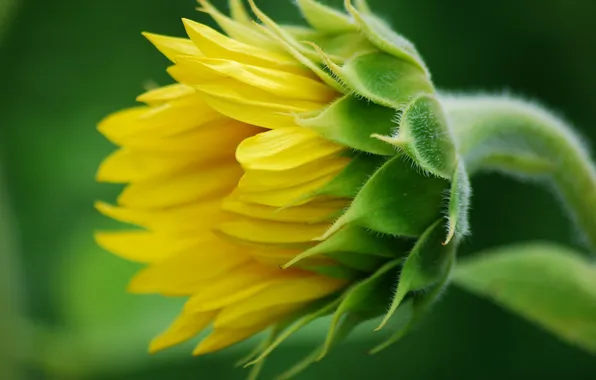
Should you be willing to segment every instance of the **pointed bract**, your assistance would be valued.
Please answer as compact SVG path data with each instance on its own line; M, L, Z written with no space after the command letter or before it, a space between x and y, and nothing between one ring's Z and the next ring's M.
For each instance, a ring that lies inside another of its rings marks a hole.
M417 242L412 251L406 260L399 277L399 281L392 301L390 307L377 330L383 328L409 292L424 290L442 282L448 275L451 269L454 258L456 246L456 242L446 245L443 244L444 238L444 229L442 224L443 220L438 220L427 229Z

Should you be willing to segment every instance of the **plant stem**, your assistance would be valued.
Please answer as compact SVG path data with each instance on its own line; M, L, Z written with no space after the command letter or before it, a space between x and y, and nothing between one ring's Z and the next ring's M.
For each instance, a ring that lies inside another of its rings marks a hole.
M581 140L573 131L569 124L535 104L503 96L446 96L442 97L442 103L449 119L459 152L470 172L485 169L499 170L514 175L547 177L551 180L571 214L573 219L582 231L593 253L596 253L596 168Z

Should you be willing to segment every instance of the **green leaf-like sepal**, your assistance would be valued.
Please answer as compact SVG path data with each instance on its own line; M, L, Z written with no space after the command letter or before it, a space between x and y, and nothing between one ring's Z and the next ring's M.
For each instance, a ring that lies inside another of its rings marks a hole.
M404 255L408 251L412 244L410 241L377 233L355 225L347 225L314 247L304 252L283 267L285 268L302 259L322 254L326 254L340 252L352 252L364 255L374 256L387 259L398 258Z
M258 356L246 364L245 367L253 365L263 360L277 347L293 334L313 321L333 313L339 305L342 299L332 295L329 299L322 300L311 305L308 309L298 313L276 327L280 332L276 334L275 339L263 348L262 349Z
M402 261L401 259L397 259L386 264L371 276L353 286L344 293L340 304L334 314L333 318L325 343L325 348L322 353L321 357L325 355L333 343L338 339L338 335L346 336L345 328L351 330L354 326L354 322L360 322L380 316L386 310L386 306L391 296L391 289L395 280L397 268ZM354 316L348 321L348 325L343 323L347 318L342 319L342 317L350 315Z
M448 226L447 237L444 244L448 244L455 237L460 238L468 234L469 230L468 209L469 209L471 193L471 187L468 175L464 166L463 162L460 162L452 180L448 206Z
M325 52L330 59L339 64L356 55L366 52L372 52L377 50L361 33L356 32L354 33L348 33L333 35L317 34L308 39L303 39L300 45L304 49L303 53L315 62L323 64L322 56L312 47L311 43L313 43Z
M398 285L390 307L383 320L377 329L381 329L388 321L409 292L425 290L443 281L450 271L454 260L455 255L456 241L446 245L443 244L444 238L443 219L437 221L429 227L419 239L407 259L402 269L399 279Z
M244 24L248 26L252 24L253 22L248 12L248 11L244 5L244 0L229 0L229 6L231 18L236 21L240 23Z
M335 34L353 32L357 30L358 28L351 19L344 14L332 8L322 4L314 0L296 0L296 3L308 23L315 29L320 32L327 34Z
M453 254L444 275L433 285L423 291L415 294L401 303L384 329L390 328L394 331L392 335L383 342L372 349L369 354L375 354L381 351L400 340L403 337L416 325L440 296L448 283L451 271L455 263L455 254Z
M374 134L383 135L390 135L397 129L396 118L396 110L372 103L366 99L360 98L350 95L346 95L333 103L316 116L308 118L302 117L297 117L297 124L303 127L315 130L328 139L357 150L380 155L394 155L396 150L391 146L370 136Z
M200 5L199 10L210 15L213 19L228 36L238 41L251 45L263 47L269 50L283 52L283 50L280 45L260 33L252 26L252 22L241 1L230 1L230 9L233 13L233 17L231 18L221 12L207 0L198 0Z
M319 76L326 83L336 89L338 84L323 70L319 67L323 62L322 57L312 45L313 43L319 45L326 52L328 59L339 64L356 54L364 52L376 51L376 47L363 35L358 31L358 27L353 24L350 18L333 9L317 3L311 0L301 0L299 5L310 23L316 25L314 30L290 26L279 25L260 10L253 1L249 0L254 13L263 22L262 30L274 40L289 53ZM325 14L331 17L330 21L323 20Z
M332 278L345 280L352 281L362 278L364 274L364 272L342 264L338 262L333 262L318 264L311 264L301 262L295 265L295 266L307 271L319 274L324 276Z
M348 165L334 178L328 183L316 191L313 195L318 196L332 196L342 198L354 198L358 193L367 181L386 161L386 157L361 153L354 156Z
M375 135L374 137L400 148L410 156L422 169L440 177L450 180L454 174L458 162L456 149L448 123L438 100L433 95L420 95L413 100L404 110L402 115L398 133L392 137Z
M359 192L350 206L328 231L325 236L326 238L346 225L352 223L378 232L397 236L416 237L422 234L440 215L442 193L448 186L448 182L440 178L424 176L410 163L400 156L396 156L384 164L366 183Z
M428 75L428 70L420 55L413 44L405 38L395 32L380 19L370 13L368 7L364 1L357 1L357 9L352 5L350 0L345 0L345 6L347 10L352 16L364 35L380 50L390 54L400 59L410 63L417 67Z
M274 378L274 380L286 380L290 379L294 377L303 371L307 368L312 364L317 361L323 349L323 345L320 345L305 357L290 368Z
M331 75L321 68L319 64L314 60L301 44L296 41L290 32L279 25L257 7L253 0L249 0L252 9L263 25L256 25L263 33L278 43L292 56L299 62L309 69L325 83L336 90L341 93L345 92L344 87L334 79Z
M287 268L303 260L317 256L322 255L334 258L339 262L347 266L357 269L372 272L378 268L383 260L399 258L406 255L412 245L410 241L386 235L379 234L354 225L348 225L315 246L303 252L282 267Z
M400 110L419 94L434 94L434 88L427 74L411 63L382 52L372 52L359 55L348 60L341 66L337 65L324 51L318 49L326 64L341 83L357 95L368 99L380 105Z

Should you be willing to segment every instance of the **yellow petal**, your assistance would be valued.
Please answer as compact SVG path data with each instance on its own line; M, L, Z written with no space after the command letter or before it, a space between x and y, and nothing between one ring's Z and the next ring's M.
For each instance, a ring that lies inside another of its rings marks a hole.
M252 26L252 22L246 12L245 14L246 18L241 21L230 18L222 13L207 1L203 0L198 0L202 7L201 10L209 14L227 35L233 39L249 45L263 47L270 51L284 51L276 43ZM233 12L235 12L232 7Z
M303 247L296 249L280 248L276 246L267 246L259 245L256 249L250 250L249 253L256 261L262 264L279 268L291 260L304 251Z
M147 228L147 229L178 236L182 234L186 236L190 234L199 235L201 231L210 231L213 224L228 220L230 217L223 214L221 206L222 202L221 198L215 198L195 203L182 205L178 207L150 210L146 210L114 206L103 202L96 202L95 207L103 214L111 218L124 222Z
M346 148L325 139L313 131L298 127L288 127L264 132L247 139L240 144L236 152L236 158L246 170L254 170L282 171L292 169L320 159L336 155Z
M200 343L193 352L193 355L202 355L220 350L227 347L244 340L269 327L269 324L264 324L260 326L256 326L246 329L223 329L215 330L204 339Z
M161 350L165 349L183 342L194 337L207 327L215 317L217 315L217 311L208 311L210 312L190 314L183 313L169 326L167 330L152 340L149 349L150 353L154 353Z
M130 183L156 179L186 170L196 169L199 163L192 154L176 156L168 155L162 155L145 152L136 151L126 148L122 148L113 153L102 162L95 179L102 182L125 183L132 182Z
M148 231L116 231L112 232L95 232L95 241L102 247L107 250L128 260L145 263L157 263L177 253L200 246L202 238L199 236L191 236L184 238L179 238L173 239L171 235L157 233Z
M225 276L227 272L236 267L250 262L250 257L237 247L222 241L214 237L209 241L205 241L200 247L177 254L144 269L137 274L132 280L129 287L129 291L137 293L158 293L166 295L192 295L219 276Z
M287 208L293 206L298 206L303 205L315 199L323 200L323 197L315 198L314 193L332 180L337 174L332 174L317 179L307 183L288 188L284 188L272 190L250 192L238 190L235 194L239 200L247 203L251 203L280 208Z
M170 136L196 128L208 122L225 118L212 108L198 95L192 95L165 103L157 107L139 107L128 109L112 114L102 121L98 127L99 131L116 144L121 145L140 136L147 137L157 137Z
M329 223L317 224L282 223L253 219L243 218L236 221L226 222L222 223L217 226L217 230L227 236L234 240L250 243L281 245L290 244L308 243L320 236L328 229Z
M290 99L294 99L325 103L329 103L338 96L335 91L326 85L317 80L279 70L250 65L225 59L219 59L207 57L187 56L182 56L177 58L177 65L186 70L192 72L202 71L206 68L218 74L223 78L227 77L232 78L240 82L265 91L274 95L284 97Z
M296 107L271 103L266 103L258 101L247 101L245 100L239 101L233 98L226 98L226 93L215 95L205 94L204 99L214 109L223 114L228 115L232 115L236 119L246 123L270 129L293 125L294 121L294 116L289 112L304 112L290 109ZM209 89L210 92L219 86Z
M142 34L163 54L171 61L175 61L176 56L181 55L202 55L201 51L197 47L192 41L186 38L181 38L166 36L145 32Z
M257 249L252 250L248 252L254 260L265 265L280 268L296 258L300 253L304 252L304 246L298 249L281 248L274 246L264 246L262 245ZM300 261L300 264L291 267L293 268L302 270L304 268L308 269L316 266L337 265L337 263L331 259L320 254L319 256L308 257Z
M125 147L115 152L103 161L97 174L97 180L101 181L122 183L149 180L191 170L197 170L204 165L211 164L225 160L232 161L235 150L239 142L263 130L256 127L230 119L223 119L210 122L190 131L172 136L159 138L140 136L127 142Z
M170 136L162 137L158 137L142 135L138 135L133 139L126 140L126 146L136 150L170 154L191 154L198 160L228 157L233 155L238 144L245 139L263 131L263 129L228 118L224 118L205 123L194 129Z
M253 2L250 7L264 25L256 24L256 26L263 33L283 46L284 50L296 60L309 69L311 74L314 74L318 77L325 83L336 90L341 93L345 93L348 90L327 71L316 62L304 55L304 49L288 31L281 27L256 7Z
M195 93L195 91L193 87L182 84L177 83L175 84L169 85L150 90L139 96L138 96L136 100L153 106L162 104L173 100L191 95Z
M278 267L271 267L255 262L233 269L225 275L211 282L201 289L186 302L184 311L188 313L195 313L210 310L215 310L242 300L253 295L270 286L286 272Z
M127 134L137 133L144 127L138 120L152 109L146 106L140 106L122 110L111 114L101 121L98 126L98 130L111 141L117 144L119 144Z
M295 61L291 56L270 51L256 46L248 45L225 36L209 27L187 19L183 19L184 26L189 37L205 56L216 58L222 58L253 65L279 69L307 76L311 75L308 71Z
M133 208L147 208L154 209L175 206L228 193L235 187L242 173L240 166L234 162L227 162L211 167L205 168L197 172L184 173L170 178L166 181L160 180L137 182L127 186L118 198L118 204Z
M229 78L222 78L217 74L208 74L190 69L184 62L179 65L169 67L168 71L176 81L192 85L202 95L202 99L214 110L231 118L250 124L271 129L295 125L295 118L294 114L307 112L321 109L325 104L300 100L288 99L277 97L267 92L239 82Z
M297 167L281 171L257 170L246 170L238 185L239 190L249 192L264 191L297 186L331 174L339 174L345 167L350 162L350 158L339 156L332 156L327 158L319 159Z
M264 324L272 324L295 313L308 305L305 303L294 303L292 304L287 304L272 306L265 309L243 315L242 318L236 319L229 323L225 323L216 318L213 324L215 329L215 330L223 328L245 329L250 328L253 326L260 326Z
M342 210L347 206L348 202L344 201L311 202L303 205L281 209L274 207L239 201L237 196L230 196L223 201L221 208L226 211L253 218L272 221L302 223L314 224L332 220L339 216Z
M275 286L266 289L254 296L222 309L214 321L214 325L219 326L231 326L246 315L280 305L287 305L306 302L321 298L334 292L344 285L345 281L330 278L316 275L305 276L305 277L290 279L281 282Z

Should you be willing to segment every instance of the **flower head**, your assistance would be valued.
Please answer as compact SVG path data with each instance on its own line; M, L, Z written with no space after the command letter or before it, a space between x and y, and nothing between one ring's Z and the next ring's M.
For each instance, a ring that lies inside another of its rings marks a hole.
M128 259L148 264L130 283L131 292L190 297L176 321L150 344L154 352L190 339L210 326L212 332L197 345L195 355L219 350L270 328L272 336L251 359L261 360L287 336L319 316L335 314L327 339L310 360L321 356L359 322L385 315L382 326L397 309L409 310L412 322L445 282L452 260L451 237L465 232L466 180L427 70L414 46L369 12L365 2L346 3L347 15L311 0L296 1L311 27L280 26L250 3L261 24L254 23L240 0L231 0L231 19L204 0L200 0L200 10L209 14L226 34L190 20L183 20L188 39L144 34L174 64L167 69L177 83L145 92L136 99L145 105L112 114L99 124L99 131L120 147L99 166L99 181L128 183L115 205L99 202L96 207L107 216L141 227L130 231L97 233L97 241L105 248ZM446 193L449 205L447 223L441 215Z

